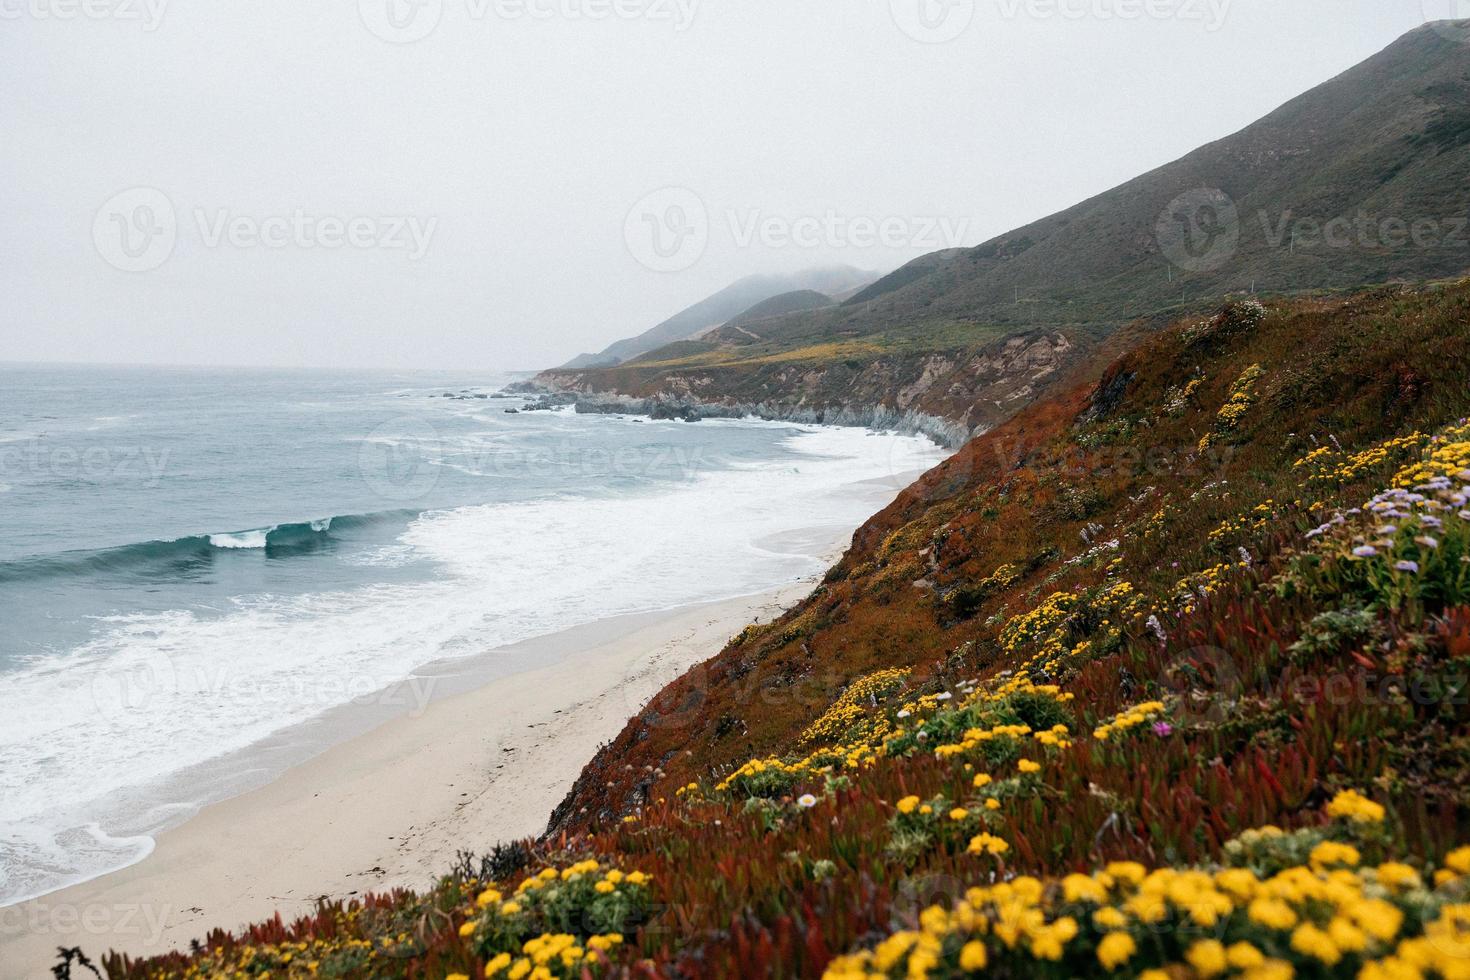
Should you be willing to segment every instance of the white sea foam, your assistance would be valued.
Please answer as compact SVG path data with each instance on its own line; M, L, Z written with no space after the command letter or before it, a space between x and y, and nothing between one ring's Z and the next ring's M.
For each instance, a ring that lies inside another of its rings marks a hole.
M222 533L210 535L209 540L211 545L217 548L232 550L250 550L267 548L269 529L260 529L236 533Z
M358 699L364 701L433 660L464 656L601 618L751 593L822 571L823 556L760 546L773 536L815 526L857 526L876 508L873 494L854 492L852 484L882 480L896 493L905 474L935 463L943 453L919 438L871 435L860 429L807 428L789 440L799 458L691 474L689 479L638 495L611 496L590 487L586 496L469 507L422 516L377 560L434 562L442 571L434 579L291 597L241 599L217 616L185 611L119 617L105 623L92 643L8 675L0 701L0 855L0 902L18 900L125 865L147 854L149 832L162 823L147 788ZM216 548L262 548L266 531L212 536ZM197 798L170 801L190 808L206 801Z

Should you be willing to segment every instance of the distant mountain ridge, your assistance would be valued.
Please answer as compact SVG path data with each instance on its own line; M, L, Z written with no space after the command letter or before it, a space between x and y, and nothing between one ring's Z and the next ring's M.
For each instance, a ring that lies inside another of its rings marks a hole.
M678 313L638 336L618 341L598 354L583 354L569 362L565 368L604 367L628 361L669 344L691 339L713 328L719 327L758 304L784 294L811 290L834 298L846 295L871 283L879 277L875 274L849 266L834 266L807 270L792 274L754 275L746 277Z
M1460 22L1432 24L1409 33L1373 57L1291 101L1254 124L1089 200L974 247L928 254L878 280L840 304L791 312L763 320L758 331L727 325L666 351L654 351L623 368L544 374L544 382L585 392L619 393L678 401L697 391L700 401L851 408L853 392L952 416L974 429L1020 407L1039 387L1010 383L999 407L978 389L960 390L982 374L965 368L981 350L1008 337L1040 331L1066 337L1075 357L1136 318L1162 321L1214 306L1234 295L1348 289L1370 283L1455 277L1470 266L1470 44L1456 40Z
M1003 331L1041 326L1081 325L1106 330L1138 317L1240 292L1285 292L1454 275L1470 266L1470 234L1463 224L1470 202L1470 44L1458 43L1443 24L1413 31L1370 59L1284 105L1255 124L1103 194L978 246L926 255L878 281L837 309L794 316L768 333L794 343L839 332ZM727 332L709 339L739 345L743 339ZM1428 230L1420 243L1412 238L1416 221Z

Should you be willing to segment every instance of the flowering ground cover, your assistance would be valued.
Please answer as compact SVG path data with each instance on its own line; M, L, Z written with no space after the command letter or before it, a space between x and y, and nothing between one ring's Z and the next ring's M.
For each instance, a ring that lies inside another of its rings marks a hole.
M324 905L314 917L206 939L195 953L139 963L107 957L110 976L695 977L1145 976L1151 980L1223 977L1470 977L1470 413L1470 281L1330 298L1230 305L1211 318L1136 337L1101 377L1044 400L967 447L867 524L823 586L779 622L746 630L719 656L670 687L591 763L544 838L465 860L432 890Z

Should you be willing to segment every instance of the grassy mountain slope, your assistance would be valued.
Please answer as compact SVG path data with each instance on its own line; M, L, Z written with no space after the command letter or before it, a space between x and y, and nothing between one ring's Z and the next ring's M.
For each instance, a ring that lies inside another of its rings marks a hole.
M697 349L684 347L644 357L634 369L558 374L548 380L583 391L660 392L699 391L703 399L736 398L750 402L753 387L769 402L832 398L794 378L757 377L772 357L821 373L840 359L854 365L939 352L955 361L1013 332L1041 330L1065 334L1076 349L1136 318L1183 313L1243 292L1279 294L1454 275L1470 266L1470 183L1470 45L1455 42L1440 24L1411 32L1375 57L1289 103L1256 124L1104 194L979 246L927 255L870 286L842 305L764 321L757 331L724 329L705 335Z
M832 298L822 293L812 290L800 290L779 295L757 304L731 320L726 326L733 327L746 326L769 318L787 314L823 308L834 304Z
M666 345L687 340L723 324L761 302L786 293L811 289L829 295L844 293L873 281L873 274L848 266L835 266L786 275L757 275L744 278L691 306L638 336L615 342L599 354L582 354L567 365L572 368L613 365L633 359Z
M748 629L717 657L666 690L590 765L545 838L466 862L427 894L374 897L240 936L215 935L197 956L107 965L111 976L235 975L443 977L965 976L1327 977L1461 976L1470 950L1470 848L1470 580L1470 280L1439 286L1385 288L1345 298L1240 303L1143 338L1092 380L1050 397L967 446L867 524L822 587L778 623Z

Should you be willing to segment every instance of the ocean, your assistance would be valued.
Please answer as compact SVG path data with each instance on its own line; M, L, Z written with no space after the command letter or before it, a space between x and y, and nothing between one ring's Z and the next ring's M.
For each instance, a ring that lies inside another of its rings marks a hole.
M945 453L923 438L751 420L681 423L559 411L506 413L524 400L498 396L511 376L438 372L349 372L0 365L0 905L31 898L130 864L150 853L154 834L212 802L269 778L273 767L326 747L310 723L444 664L600 619L752 594L821 572L822 560L796 531L855 527L871 514L871 497L850 492L860 482L900 489L906 475L937 463ZM252 747L285 742L294 751L250 754Z

